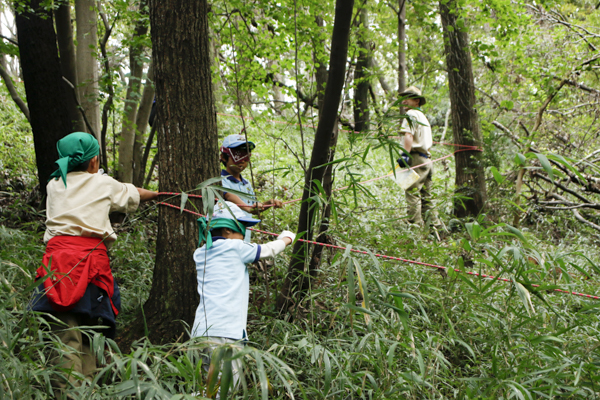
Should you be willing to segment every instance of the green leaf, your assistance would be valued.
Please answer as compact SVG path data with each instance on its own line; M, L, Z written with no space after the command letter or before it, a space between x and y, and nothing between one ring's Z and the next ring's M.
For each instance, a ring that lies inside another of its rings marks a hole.
M502 176L495 167L492 166L491 169L492 175L493 173L494 178L499 185L500 185L505 181L506 177Z
M513 283L517 291L517 293L521 299L530 318L535 311L532 303L530 294L528 290L520 283L513 279Z
M510 233L514 235L522 241L520 242L527 243L527 240L519 229L513 227L507 224L505 224L505 229L509 231Z
M542 166L548 175L552 182L554 179L554 175L552 167L549 162L548 158L544 155L539 153L535 153Z
M374 316L378 315L374 312L365 308L361 307L348 303L347 303L343 305L348 308L350 309L364 314L368 314Z
M552 342L563 343L566 341L562 339L555 336L549 335L542 335L534 338L530 340L531 345L532 344L536 344L544 342Z
M416 300L416 298L412 295L408 293L388 292L390 293L387 293L395 297L407 298L409 299Z

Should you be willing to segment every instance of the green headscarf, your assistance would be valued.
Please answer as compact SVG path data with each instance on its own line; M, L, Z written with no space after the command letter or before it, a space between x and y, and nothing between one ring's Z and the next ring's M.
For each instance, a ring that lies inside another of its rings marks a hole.
M202 217L197 220L199 228L199 238L198 247L204 241L206 241L207 250L211 248L213 244L211 230L218 228L226 228L230 229L235 232L245 235L246 228L242 223L236 220L225 218L217 218L211 220L210 226L207 225L207 221L205 217Z
M55 162L59 168L50 175L50 179L55 178L55 179L62 178L66 189L67 185L67 180L66 175L79 165L91 159L99 154L99 145L98 141L93 135L83 132L74 132L57 141L57 147L59 159Z

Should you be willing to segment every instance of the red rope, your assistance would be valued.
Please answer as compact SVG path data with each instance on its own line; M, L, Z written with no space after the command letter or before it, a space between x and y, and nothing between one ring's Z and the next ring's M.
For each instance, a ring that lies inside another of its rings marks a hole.
M411 264L419 265L442 270L448 269L448 267L411 260L375 253L371 253L354 249L350 249L351 252L369 255L371 254L377 257L389 260L399 261ZM512 282L510 279L497 277L492 275L481 274L469 271L463 271L458 269L454 269L455 272L460 273L465 273L470 275L493 280L507 282ZM311 244L342 250L347 250L346 247L302 239L296 239L299 241ZM554 292L565 293L597 300L600 300L600 297L583 293L575 292L559 289L552 289ZM253 231L273 236L278 236L278 234L253 228L247 228ZM159 202L158 204L167 206L176 209L181 210L181 208L164 202ZM203 217L204 215L190 210L184 209L184 211L199 217ZM540 287L540 285L532 284L533 287Z
M159 192L158 195L166 195L177 196L181 195L181 193L171 192ZM200 195L191 194L187 194L188 197L193 198L202 198L202 196Z

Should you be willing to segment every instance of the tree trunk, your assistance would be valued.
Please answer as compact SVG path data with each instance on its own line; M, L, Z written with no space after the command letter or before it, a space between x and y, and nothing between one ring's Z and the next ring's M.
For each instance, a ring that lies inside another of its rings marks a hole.
M144 147L145 143L145 133L147 128L150 115L155 94L153 83L153 67L151 62L142 94L136 117L136 128L135 141L133 151L133 182L136 186L141 187L144 181L147 157L142 157L145 151ZM147 146L152 146L152 140L148 140Z
M101 140L100 112L98 99L99 95L98 84L97 50L98 46L96 6L94 0L75 0L76 17L77 57L77 86L79 90L78 97L82 108L90 125L87 131L91 129L99 141Z
M329 154L329 143L337 121L338 109L344 84L349 34L354 0L345 1L337 0L331 47L330 65L329 74L325 91L324 103L316 133L310 164L306 174L298 226L298 233L302 235L303 239L312 240L317 206L310 198L317 193L317 187L313 181L322 181L326 168L322 166L327 162ZM308 253L307 243L298 241L294 244L292 259L288 268L288 272L277 300L277 308L282 311L300 300L300 296L307 290L309 281L305 276L305 260Z
M11 97L14 102L24 115L30 123L30 113L27 105L19 95L15 87L10 74L9 75L6 59L4 55L0 55L0 74Z
M323 37L324 28L324 21L322 17L316 16L315 18L317 26L321 28L314 36L313 45L313 58L315 65L315 76L317 96L318 101L317 102L319 112L319 116L323 109L324 96L325 92L325 86L327 79L327 59L325 49L325 41Z
M33 133L37 167L41 191L45 196L46 184L51 174L55 169L55 162L58 157L56 146L57 141L71 132L71 125L68 111L65 106L68 102L65 87L62 76L53 22L52 14L44 8L42 0L32 0L25 3L25 10L33 10L16 15L16 23L19 39L20 60L30 115L30 120Z
M144 46L140 39L147 34L148 29L147 20L147 0L141 0L139 7L139 17L134 30L129 51L129 65L130 71L126 95L124 102L124 107L121 132L119 143L119 159L117 172L120 181L131 183L134 179L134 151L136 132L136 118L138 110L138 104L140 97L142 79L144 64L141 58Z
M358 48L358 53L355 73L354 74L355 91L354 100L354 121L355 123L354 130L358 132L368 131L369 127L369 106L368 102L369 98L369 74L367 70L370 64L369 60L371 56L370 44L368 40L368 11L364 6L360 13Z
M451 0L445 3L440 0L440 12L444 35L444 42L448 75L454 142L458 144L482 147L482 138L479 128L476 106L475 90L467 32L457 25L457 15L459 11L455 0ZM455 213L458 217L475 216L481 212L486 201L486 193L485 178L482 163L482 153L477 151L463 151L456 154L456 184L458 197L454 202Z
M194 189L200 182L218 175L219 171L216 113L213 102L208 31L208 6L206 0L195 1L183 0L152 0L150 4L150 17L153 48L153 60L158 112L156 121L158 138L159 170L159 190L178 192ZM182 320L191 326L199 300L194 262L192 258L198 239L197 220L189 215L167 207L160 207L156 259L150 295L144 306L144 311L121 338L121 345L127 345L143 334L146 321L150 339L155 343L174 342L186 332Z
M60 58L60 63L63 77L69 81L73 87L63 82L68 93L66 106L69 113L69 117L72 122L72 127L73 131L86 131L85 121L78 107L78 99L76 86L77 84L77 69L71 17L71 6L68 0L59 1L57 7L54 11L54 15L56 20L56 32Z
M398 93L402 93L406 88L406 74L407 70L406 63L406 37L405 28L406 0L399 0L398 19L398 41L399 45L398 54Z

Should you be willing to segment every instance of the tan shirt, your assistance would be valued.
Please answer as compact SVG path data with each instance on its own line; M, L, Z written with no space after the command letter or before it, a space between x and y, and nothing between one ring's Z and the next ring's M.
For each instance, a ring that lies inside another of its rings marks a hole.
M414 109L410 109L406 113L409 117L404 119L402 123L401 132L408 132L413 134L413 142L411 152L421 152L427 154L433 143L432 140L432 134L429 122L425 115L421 111ZM404 136L401 142L402 147L404 148Z
M106 238L105 244L109 245L117 239L110 223L109 212L134 212L140 204L140 196L135 186L131 184L125 184L105 175L82 172L72 172L67 174L67 189L61 179L53 179L47 183L46 228L43 242L47 243L52 237L60 235Z

